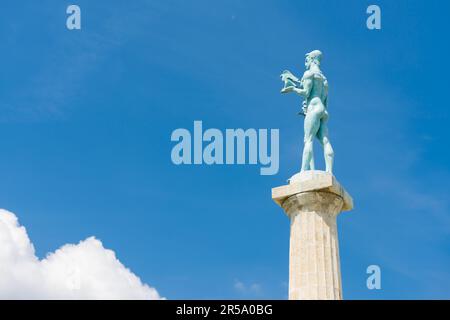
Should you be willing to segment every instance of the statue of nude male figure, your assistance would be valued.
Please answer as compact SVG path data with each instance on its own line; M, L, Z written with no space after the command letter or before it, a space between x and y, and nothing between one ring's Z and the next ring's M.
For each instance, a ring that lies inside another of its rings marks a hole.
M304 125L304 144L301 171L314 170L313 143L314 137L317 137L324 149L326 172L332 173L334 156L334 152L329 140L327 123L328 119L328 81L320 69L320 63L322 58L322 54L318 49L306 54L305 65L306 71L300 81L288 71L283 72L281 76L285 83L289 83L289 86L285 86L281 91L282 93L295 92L304 98L303 108L303 112L305 116Z

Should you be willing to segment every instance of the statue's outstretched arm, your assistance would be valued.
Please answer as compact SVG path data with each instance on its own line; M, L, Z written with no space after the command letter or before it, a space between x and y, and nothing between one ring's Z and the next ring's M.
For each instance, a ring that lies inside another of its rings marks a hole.
M303 86L294 88L293 91L305 98L308 98L312 89L313 83L312 79L310 78L303 78L302 81Z

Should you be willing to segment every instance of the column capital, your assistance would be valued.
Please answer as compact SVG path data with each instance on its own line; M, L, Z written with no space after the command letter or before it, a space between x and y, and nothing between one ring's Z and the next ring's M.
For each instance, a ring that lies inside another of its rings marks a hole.
M344 200L341 196L334 193L329 192L325 191L305 191L307 192L298 193L293 195L288 198L282 203L282 207L287 215L291 218L293 214L304 212L315 212L318 214L325 214L330 216L337 216L342 210L344 204Z
M322 171L312 170L298 173L293 176L288 180L289 184L272 189L272 199L279 205L286 210L287 205L292 206L293 203L297 203L297 205L305 205L313 200L320 200L316 197L325 197L333 203L335 203L332 198L339 197L342 199L342 205L339 211L348 211L353 209L353 199L345 190L332 174ZM288 202L285 202L293 196L296 196ZM305 195L299 195L305 193ZM326 195L327 193L332 195Z

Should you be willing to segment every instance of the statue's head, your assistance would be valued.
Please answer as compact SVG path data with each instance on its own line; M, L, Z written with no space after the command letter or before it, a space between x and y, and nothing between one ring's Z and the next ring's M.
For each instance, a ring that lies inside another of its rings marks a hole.
M306 54L305 62L305 66L308 70L310 68L312 64L317 64L315 65L320 66L320 64L322 57L322 52L319 50L315 50Z

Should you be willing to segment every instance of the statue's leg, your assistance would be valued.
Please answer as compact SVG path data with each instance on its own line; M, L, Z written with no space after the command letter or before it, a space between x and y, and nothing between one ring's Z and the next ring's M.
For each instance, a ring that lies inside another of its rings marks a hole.
M305 171L310 170L314 168L313 160L313 140L317 133L320 126L320 118L318 113L314 112L308 112L305 118L304 123L304 129L305 133L304 140L304 145L302 161L302 166L301 171ZM313 164L311 169L311 163Z
M333 149L329 140L328 133L327 121L326 118L322 120L321 119L319 129L317 133L317 137L322 145L324 149L324 153L326 168L326 172L332 173L333 164L334 158L334 153Z

